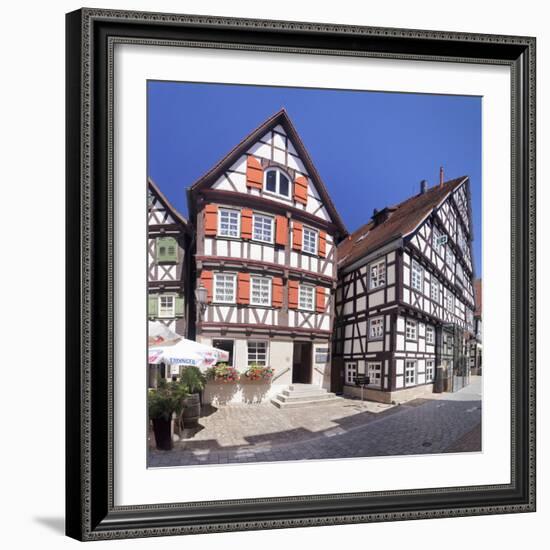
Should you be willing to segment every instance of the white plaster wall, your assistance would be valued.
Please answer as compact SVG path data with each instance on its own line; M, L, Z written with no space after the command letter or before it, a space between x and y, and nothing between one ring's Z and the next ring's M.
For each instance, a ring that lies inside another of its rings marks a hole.
M272 382L252 382L247 380L244 374L248 366L247 345L247 338L227 338L234 340L234 357L233 366L242 374L239 383L217 383L209 381L204 391L203 397L204 403L210 403L216 406L224 404L259 403L268 401L290 384L292 379L292 360L293 342L269 341L268 346L268 365L275 369ZM212 337L199 337L198 341L212 346Z

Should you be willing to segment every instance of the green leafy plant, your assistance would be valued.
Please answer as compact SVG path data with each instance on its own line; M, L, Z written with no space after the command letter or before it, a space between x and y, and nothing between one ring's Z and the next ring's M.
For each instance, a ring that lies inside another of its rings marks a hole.
M171 419L173 413L180 414L183 408L183 401L189 394L187 386L179 382L168 381L161 379L156 389L150 389L148 395L148 413L150 419L154 419L161 418L167 421Z
M206 384L207 380L206 376L202 373L198 367L192 366L186 366L182 371L180 378L180 383L184 384L187 388L188 392L192 394L201 392L204 388Z

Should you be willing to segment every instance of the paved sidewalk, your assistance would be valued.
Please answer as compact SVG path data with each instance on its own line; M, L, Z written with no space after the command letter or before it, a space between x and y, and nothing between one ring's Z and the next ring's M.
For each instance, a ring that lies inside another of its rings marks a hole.
M175 443L173 450L166 452L149 449L149 467L160 467L187 465L236 463L417 454L474 451L482 450L476 432L481 422L481 379L473 376L471 384L456 394L434 394L429 398L394 407L348 399L325 406L280 410L269 404L220 407L199 420L203 428L191 438Z

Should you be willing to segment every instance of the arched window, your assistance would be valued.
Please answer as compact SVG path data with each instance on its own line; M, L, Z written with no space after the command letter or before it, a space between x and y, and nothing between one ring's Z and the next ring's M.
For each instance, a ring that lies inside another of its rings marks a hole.
M272 168L266 170L265 173L264 189L269 192L288 198L290 195L290 178L279 169Z

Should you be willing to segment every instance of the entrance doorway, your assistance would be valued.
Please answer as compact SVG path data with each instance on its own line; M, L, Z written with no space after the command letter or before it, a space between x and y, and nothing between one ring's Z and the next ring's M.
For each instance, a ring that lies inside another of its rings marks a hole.
M292 383L310 384L312 380L312 342L294 342L293 353Z

